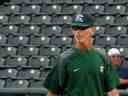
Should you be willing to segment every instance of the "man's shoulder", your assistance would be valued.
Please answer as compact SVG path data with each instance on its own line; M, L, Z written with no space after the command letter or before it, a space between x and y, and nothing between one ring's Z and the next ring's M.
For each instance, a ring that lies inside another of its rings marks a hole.
M96 50L94 51L101 55L106 57L107 55L105 50L98 48L93 47L95 48L92 49Z
M105 63L110 64L111 62L111 61L106 52L106 51L95 48L94 48L97 53L102 59Z
M70 48L66 50L60 54L61 58L66 59L67 59L73 56L73 55L75 51L74 52L73 48Z

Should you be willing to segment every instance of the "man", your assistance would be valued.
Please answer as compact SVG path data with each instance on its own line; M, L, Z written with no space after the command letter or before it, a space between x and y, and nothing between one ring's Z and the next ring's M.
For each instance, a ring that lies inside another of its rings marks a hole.
M112 48L108 51L108 55L110 58L112 63L116 69L119 75L120 79L120 86L117 88L122 89L128 88L128 70L127 72L128 68L123 67L123 59L121 58L121 54L119 50L116 48Z
M58 58L58 62L54 68L52 69L47 78L44 84L44 86L48 89L48 93L47 96L56 96L60 94L62 95L60 96L107 96L105 93L109 92L109 96L119 96L119 94L117 90L116 91L116 87L118 84L118 77L110 63L105 58L104 56L103 56L97 51L93 47L93 40L92 35L93 37L94 32L96 32L96 28L93 26L94 22L94 19L90 16L77 15L73 20L71 25L72 27L72 31L74 35L74 43L75 43L74 47L62 53Z

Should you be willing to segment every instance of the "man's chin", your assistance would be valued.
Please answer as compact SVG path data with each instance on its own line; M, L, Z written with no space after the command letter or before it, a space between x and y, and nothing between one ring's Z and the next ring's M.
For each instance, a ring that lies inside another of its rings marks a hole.
M84 43L83 47L84 45L84 48L88 49L92 48L92 45L85 45Z

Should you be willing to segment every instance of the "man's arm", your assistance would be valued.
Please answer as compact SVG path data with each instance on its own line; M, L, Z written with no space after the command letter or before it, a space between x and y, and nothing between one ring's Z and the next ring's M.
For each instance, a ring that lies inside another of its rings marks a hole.
M47 96L57 96L58 94L62 94L63 93L65 81L67 78L66 64L68 56L67 55L66 53L67 52L63 53L59 56L57 56L57 61L55 65L49 73L45 80L44 85L44 87L48 89L48 92Z
M128 84L128 79L121 79L120 77L120 84Z
M109 93L108 91L108 96L120 96L119 91L116 89L111 90Z
M56 96L58 95L52 92L53 91L48 90L47 96Z

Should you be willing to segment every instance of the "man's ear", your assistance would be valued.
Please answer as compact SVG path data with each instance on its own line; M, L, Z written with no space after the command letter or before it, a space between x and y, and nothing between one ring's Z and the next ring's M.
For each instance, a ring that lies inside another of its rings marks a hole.
M92 27L90 28L91 32L94 32L95 34L96 30L96 27Z
M74 38L78 43L79 39L79 32L76 31L72 31L74 35Z

